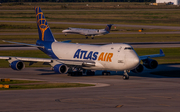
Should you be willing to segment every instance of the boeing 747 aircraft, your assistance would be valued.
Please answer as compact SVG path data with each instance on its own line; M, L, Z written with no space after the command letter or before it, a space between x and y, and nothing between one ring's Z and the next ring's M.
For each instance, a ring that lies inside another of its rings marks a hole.
M94 36L98 36L103 35L110 33L110 31L112 24L108 24L105 29L91 29L77 28L73 28L69 27L69 28L62 31L64 33L66 34L64 35L71 34L79 34L87 36L86 37L87 40L89 35L90 36L91 36L93 40L94 38Z
M104 75L108 75L111 73L107 71L124 71L123 79L129 79L129 75L126 73L131 71L137 73L144 71L143 70L143 66L150 69L155 69L158 65L157 61L151 58L164 56L164 54L161 49L159 54L148 55L144 56L138 56L134 50L130 45L121 43L102 45L90 45L86 44L68 43L68 41L60 42L57 41L52 34L49 26L40 8L41 7L36 7L35 10L36 14L38 31L39 35L39 39L37 40L36 44L28 44L8 41L4 41L6 42L25 45L39 48L42 51L52 58L38 58L24 57L4 56L0 56L0 59L6 59L10 63L10 67L13 69L18 71L23 69L25 66L24 62L28 62L31 64L30 65L37 62L43 62L52 66L54 71L61 74L67 73L70 75L83 75L81 74L93 75L95 74L94 70L103 70L102 74ZM140 64L140 61L143 61L143 64Z

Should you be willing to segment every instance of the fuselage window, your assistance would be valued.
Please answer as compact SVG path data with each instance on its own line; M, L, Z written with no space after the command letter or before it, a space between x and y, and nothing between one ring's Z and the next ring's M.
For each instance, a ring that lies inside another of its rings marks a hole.
M125 47L124 50L133 50L133 48L131 47Z

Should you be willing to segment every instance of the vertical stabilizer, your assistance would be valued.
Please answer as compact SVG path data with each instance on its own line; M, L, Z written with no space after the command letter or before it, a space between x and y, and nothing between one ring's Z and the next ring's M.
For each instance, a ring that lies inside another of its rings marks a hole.
M38 30L39 36L39 40L43 41L47 41L54 42L55 40L53 35L50 29L49 25L48 25L43 13L40 8L41 7L35 7L36 17L37 21L36 19L37 23Z
M111 28L111 26L114 24L108 24L105 29L107 32L110 32Z

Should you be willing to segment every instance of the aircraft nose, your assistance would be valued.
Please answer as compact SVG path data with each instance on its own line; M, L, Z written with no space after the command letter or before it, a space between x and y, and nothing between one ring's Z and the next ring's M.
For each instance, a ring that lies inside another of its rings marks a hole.
M127 59L126 59L128 67L128 68L133 69L139 65L140 61L139 57L137 55L133 55L135 56L132 56Z
M138 56L135 56L133 60L133 62L136 66L137 65L140 63L140 60Z

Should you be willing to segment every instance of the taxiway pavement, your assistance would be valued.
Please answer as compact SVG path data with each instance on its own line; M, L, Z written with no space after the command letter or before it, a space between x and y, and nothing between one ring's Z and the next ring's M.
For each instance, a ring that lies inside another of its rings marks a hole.
M44 89L22 90L14 90L0 91L0 111L19 111L17 112L26 111L41 111L45 112L49 111L54 112L101 112L143 112L179 112L180 108L179 104L180 100L180 79L178 78L160 76L149 74L153 71L170 70L180 70L180 64L173 64L171 65L160 65L156 70L150 70L146 69L143 73L138 74L130 73L130 80L122 80L122 72L113 72L111 76L101 76L99 71L97 71L95 76L68 76L65 74L56 74L48 68L26 68L21 71L15 71L10 68L0 68L0 78L22 79L35 80L41 80L51 82L75 82L86 83L107 84L106 86L96 87L69 88ZM116 108L117 104L121 107Z

